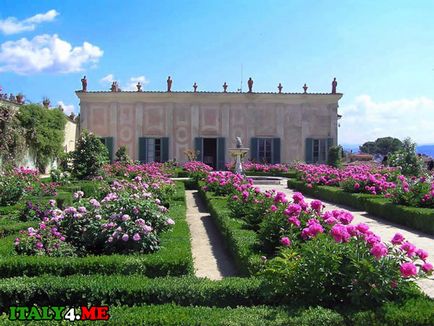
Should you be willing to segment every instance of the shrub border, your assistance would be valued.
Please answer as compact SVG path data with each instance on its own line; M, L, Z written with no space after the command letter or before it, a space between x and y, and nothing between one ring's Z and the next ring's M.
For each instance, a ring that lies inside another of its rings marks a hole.
M388 199L373 195L356 193L349 193L337 187L323 186L316 186L309 188L301 181L293 179L288 179L288 188L292 188L317 198L334 203L346 205L356 209L363 210L373 215L373 217L377 217L433 235L434 235L434 209L413 207L394 204Z

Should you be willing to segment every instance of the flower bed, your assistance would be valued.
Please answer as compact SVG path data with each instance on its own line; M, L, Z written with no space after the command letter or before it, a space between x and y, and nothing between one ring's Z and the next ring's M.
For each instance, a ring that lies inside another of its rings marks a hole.
M49 246L59 242L51 242L50 236L47 247L43 241L43 248L37 250L35 242L31 249L39 256L14 256L14 239L16 240L17 234L0 239L0 246L2 254L0 261L0 276L5 277L24 275L56 274L61 275L68 275L77 273L86 274L100 273L107 274L130 274L139 273L153 277L161 275L179 275L192 273L192 262L189 238L189 230L185 220L185 214L184 187L182 183L178 183L176 189L177 195L170 203L170 215L175 221L172 231L161 234L161 249L157 252L150 254L118 255L120 254L79 257L51 257L45 253ZM121 251L125 253L124 248L130 251L128 241L123 241L120 235ZM60 240L61 235L57 238L57 234L53 236ZM108 252L113 252L110 245ZM120 218L119 223L125 223ZM62 236L69 236L69 232ZM49 228L50 234L53 229Z
M304 182L293 179L288 179L288 187L302 192L308 195L334 203L346 205L364 211L366 211L374 216L388 220L392 222L412 228L430 234L434 234L434 217L432 209L405 206L392 203L390 199L378 196L360 193L348 193L337 187L324 186L308 187Z
M410 284L407 280L428 275L432 272L432 265L426 261L427 255L425 251L416 248L398 235L389 243L382 242L379 236L370 231L368 226L362 224L352 225L352 215L346 211L322 212L323 204L319 201L313 201L309 206L299 192L290 201L283 193L261 193L252 185L251 181L226 172L216 172L208 175L201 190L227 196L232 212L231 217L244 219L250 228L256 228L263 250L267 252L270 259L262 273L273 291L283 288L282 300L301 300L309 304L321 304L334 305L341 300L364 306L379 304L387 300L396 300Z

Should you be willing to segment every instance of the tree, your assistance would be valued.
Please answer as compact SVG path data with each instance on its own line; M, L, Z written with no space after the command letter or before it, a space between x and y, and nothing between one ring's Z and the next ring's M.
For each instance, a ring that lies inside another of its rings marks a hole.
M22 126L26 129L25 138L31 152L34 155L36 164L41 171L44 171L46 166L63 151L64 136L66 120L64 113L58 109L47 109L37 104L21 105L17 116L20 121Z
M0 159L2 162L3 166L9 164L13 164L24 156L25 148L26 150L24 134L26 133L17 117L15 110L8 106L2 105L0 103Z
M127 164L131 163L131 160L128 155L127 147L125 146L121 146L116 152L115 154L116 158L116 162L121 162L119 163Z
M379 138L375 140L375 142L370 141L366 142L361 146L359 148L361 152L371 154L379 154L386 155L390 153L393 153L403 148L403 143L399 139L391 137L382 137L384 138Z
M76 148L72 155L73 166L72 171L73 176L79 179L90 179L94 177L102 175L102 169L103 165L109 162L109 155L106 146L94 134L84 130L80 136L79 140L77 141Z
M390 166L396 167L400 167L402 175L411 176L417 176L421 175L424 169L424 161L420 156L416 154L416 144L412 142L410 138L406 138L403 143L402 149L401 149L390 155L388 160Z
M329 148L328 155L327 164L334 167L340 167L342 163L342 154L343 150L342 146L338 145L339 146L333 146Z

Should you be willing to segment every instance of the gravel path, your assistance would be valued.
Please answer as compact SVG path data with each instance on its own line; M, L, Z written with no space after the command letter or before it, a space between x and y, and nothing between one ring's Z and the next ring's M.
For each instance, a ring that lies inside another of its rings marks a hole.
M364 223L369 225L370 229L381 236L382 240L389 242L397 231L405 236L404 237L418 248L421 248L427 251L429 255L428 261L434 264L434 236L430 235L401 226L388 221L377 218L373 218L368 212L360 211L341 205L337 205L320 200L326 205L325 210L344 209L352 213L354 217L353 223ZM262 191L273 189L284 193L291 197L294 192L293 190L287 188L287 184L284 178L279 185L258 185ZM423 291L433 298L434 298L434 276L429 277L431 278L419 280L418 283L421 287ZM309 202L315 198L305 196L306 200Z
M228 253L223 246L224 242L221 237L220 233L206 209L204 204L200 198L197 190L186 190L187 216L187 221L190 229L193 260L194 260L195 275L199 277L206 277L213 280L218 280L224 277L236 275L236 269Z

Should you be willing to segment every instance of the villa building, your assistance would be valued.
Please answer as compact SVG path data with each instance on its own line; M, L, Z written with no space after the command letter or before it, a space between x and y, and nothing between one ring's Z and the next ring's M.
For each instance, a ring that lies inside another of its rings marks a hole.
M198 159L218 169L224 168L225 162L231 161L228 148L235 147L235 137L240 137L245 147L249 148L248 158L258 162L278 163L298 160L310 162L326 162L329 147L337 143L338 116L337 112L338 102L342 95L333 87L332 93L282 93L280 88L278 93L256 93L250 89L248 93L227 92L225 87L223 92L190 92L175 92L170 90L172 80L168 79L168 92L141 91L141 84L136 91L120 91L114 82L111 91L87 91L87 82L84 77L83 90L75 92L80 100L80 129L86 129L94 133L103 140L108 148L112 159L115 152L119 147L125 145L131 158L143 162L175 160L182 162L187 160L185 151L193 149L199 151Z

